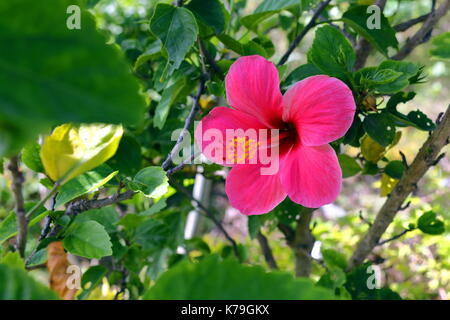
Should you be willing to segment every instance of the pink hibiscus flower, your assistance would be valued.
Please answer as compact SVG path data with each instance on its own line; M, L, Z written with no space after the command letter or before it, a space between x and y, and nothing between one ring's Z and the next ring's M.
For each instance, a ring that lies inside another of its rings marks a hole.
M272 63L259 56L246 56L238 59L231 67L226 78L226 88L228 101L231 107L215 107L201 122L196 131L196 140L202 151L212 162L233 166L226 179L226 192L231 205L244 214L261 214L269 212L288 196L293 201L306 207L315 208L333 202L341 191L342 173L336 155L329 143L343 136L349 128L354 118L355 104L351 90L340 80L324 75L312 76L298 82L287 90L283 97L280 90L278 71ZM252 160L259 148L272 149L276 140L279 151L279 170L274 174L261 174L261 168L268 165L260 161L245 163L236 160L235 150L238 142L244 147L243 160ZM224 138L229 129L255 130L259 132L263 129L278 129L279 133L276 137L268 138L263 142L259 133L256 140L248 137L239 137L232 139L211 138L207 131L221 132Z

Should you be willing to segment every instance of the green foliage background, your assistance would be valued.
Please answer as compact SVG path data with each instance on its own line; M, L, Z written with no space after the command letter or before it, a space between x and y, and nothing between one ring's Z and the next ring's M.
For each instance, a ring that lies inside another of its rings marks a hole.
M201 97L199 119L213 107L225 104L224 75L238 56L259 54L275 62L279 61L297 35L302 31L319 1L192 0L179 7L168 1L144 0L97 0L73 1L82 7L81 30L67 30L66 25L68 1L58 0L47 6L35 1L20 0L14 3L0 2L0 150L2 169L0 183L0 297L7 299L56 298L55 294L46 288L48 275L45 268L39 268L47 259L47 246L52 241L63 240L64 247L84 272L78 299L250 299L255 298L290 299L447 299L450 295L450 258L449 208L450 162L448 157L430 169L408 200L411 206L399 214L385 235L385 240L409 229L403 237L375 248L365 265L348 273L346 262L393 187L405 170L399 150L410 163L434 126L434 121L450 102L449 23L445 16L434 29L431 41L419 46L402 62L388 59L418 27L397 34L391 26L429 12L431 1L387 1L381 30L369 31L361 17L370 1L333 1L323 13L322 22L307 33L286 64L278 66L283 89L309 75L326 74L342 79L352 88L359 113L348 133L332 145L338 153L345 180L342 193L335 204L316 210L311 232L321 246L313 250L314 258L310 279L294 279L294 254L278 228L279 224L293 226L302 208L286 200L269 214L247 218L229 208L224 193L222 167L205 164L203 175L211 181L213 193L206 205L237 242L236 252L214 223L202 215L196 236L188 241L183 238L186 218L194 206L183 191L192 192L197 166L188 166L168 179L161 165L173 146L172 131L182 127L194 101L198 86L207 72L206 90ZM52 127L68 122L97 123L122 123L126 130L115 156L95 169L80 175L58 189L54 211L48 202L43 206L39 202L54 184L47 179L39 156L41 136L51 133ZM14 241L18 231L11 188L12 177L7 168L9 158L20 152L25 179L23 190L27 212L39 204L28 218L29 228L25 257L19 257ZM118 204L67 214L70 204L113 196L125 188L137 193ZM355 45L334 27L337 23L353 39L365 38L375 48L363 69L355 71ZM256 238L260 230L267 237L280 271L269 271ZM382 289L368 290L366 284L369 264L382 270ZM39 236L46 217L50 217L58 231L41 241Z

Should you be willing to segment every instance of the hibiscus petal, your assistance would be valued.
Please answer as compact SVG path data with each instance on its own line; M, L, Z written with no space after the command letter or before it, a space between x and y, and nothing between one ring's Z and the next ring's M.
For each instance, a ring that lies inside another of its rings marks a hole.
M226 179L226 193L232 206L240 211L242 214L251 215L263 214L269 212L285 199L286 195L278 174L268 175L261 175L261 165L238 165L232 168Z
M351 90L341 80L323 75L318 75L310 77L298 82L287 90L283 98L284 107L283 114L283 120L294 124L302 144L309 146L318 146L326 144L343 136L350 127L353 120L356 107Z
M325 145L314 147L305 146L298 144L285 156L281 159L280 168L280 179L291 200L306 207L312 208L316 208L334 201L340 192L342 181L342 173L335 152L330 145Z
M253 56L247 56L239 58L231 67L226 77L226 88L228 101L231 106L241 111L257 117L263 123L270 127L276 127L280 124L282 115L282 97L279 86L279 77L278 72L274 64L260 56L255 55Z
M229 141L227 141L227 129L237 130L242 128L242 132L238 136L245 136L246 133L250 133L249 129L254 129L258 138L258 130L267 128L254 117L243 112L225 107L214 107L208 115L203 118L197 127L195 133L196 142L205 156L210 160L218 164L225 165L231 165L233 161L227 161L227 152L229 152Z

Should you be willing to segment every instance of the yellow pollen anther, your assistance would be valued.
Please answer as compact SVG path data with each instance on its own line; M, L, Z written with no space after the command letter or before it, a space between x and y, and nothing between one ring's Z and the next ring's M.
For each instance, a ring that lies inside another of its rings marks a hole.
M255 158L257 151L258 145L259 147L261 143L255 140L248 137L236 137L231 139L226 146L227 162L232 163L245 163L246 160L250 160Z

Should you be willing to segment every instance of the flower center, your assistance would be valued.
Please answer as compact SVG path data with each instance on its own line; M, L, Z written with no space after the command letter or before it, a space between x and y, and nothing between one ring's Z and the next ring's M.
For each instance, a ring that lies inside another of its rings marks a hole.
M255 140L246 136L244 137L236 137L232 139L227 145L226 149L227 155L227 162L232 163L245 163L246 160L250 160L254 159L257 153L257 148L261 143Z

